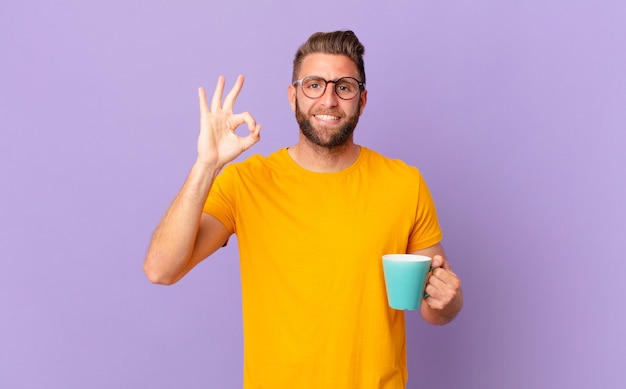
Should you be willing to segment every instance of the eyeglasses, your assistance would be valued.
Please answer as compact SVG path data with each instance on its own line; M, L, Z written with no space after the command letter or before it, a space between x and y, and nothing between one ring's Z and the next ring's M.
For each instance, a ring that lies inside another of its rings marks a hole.
M293 85L299 84L305 96L309 98L314 99L321 97L325 93L328 83L334 83L334 90L338 97L344 100L350 100L357 96L360 91L364 88L365 84L352 77L343 77L336 80L326 80L320 77L314 76L308 76L294 82Z

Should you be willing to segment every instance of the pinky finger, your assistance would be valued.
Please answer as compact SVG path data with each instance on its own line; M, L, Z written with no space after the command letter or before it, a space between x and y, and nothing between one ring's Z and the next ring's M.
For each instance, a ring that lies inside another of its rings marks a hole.
M206 92L204 88L199 86L198 91L199 103L199 107L201 112L206 111L208 110L208 106L206 96Z

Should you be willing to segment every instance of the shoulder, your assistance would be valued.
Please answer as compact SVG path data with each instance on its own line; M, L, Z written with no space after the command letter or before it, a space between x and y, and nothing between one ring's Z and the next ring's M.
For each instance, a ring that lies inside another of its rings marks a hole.
M277 167L284 163L284 149L281 149L267 156L264 156L260 154L255 154L242 161L237 162L233 162L227 165L223 170L240 170L238 171L252 170L265 169L270 168Z
M408 178L417 178L421 179L421 174L416 166L409 165L404 160L390 158L379 153L371 149L361 146L363 162L364 166L371 171L383 174L397 176L405 176Z
M259 154L255 154L242 161L231 163L224 167L221 176L257 177L261 177L269 172L283 169L285 165L285 149L281 149L265 157Z

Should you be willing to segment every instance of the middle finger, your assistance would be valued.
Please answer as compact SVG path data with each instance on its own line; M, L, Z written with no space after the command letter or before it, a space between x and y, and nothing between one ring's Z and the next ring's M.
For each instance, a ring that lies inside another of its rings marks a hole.
M244 77L241 75L239 75L234 85L224 100L223 109L227 111L232 112L233 110L235 101L239 94L242 88L244 81Z

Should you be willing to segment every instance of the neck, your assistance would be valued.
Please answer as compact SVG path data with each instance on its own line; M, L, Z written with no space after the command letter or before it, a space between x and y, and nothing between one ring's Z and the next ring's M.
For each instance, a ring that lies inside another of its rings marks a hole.
M289 155L297 164L306 169L315 172L327 173L340 171L348 167L354 163L358 157L360 152L360 146L353 143L352 139L341 145L330 148L320 146L312 143L305 138L301 140L294 146L288 149Z

